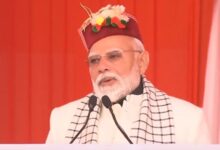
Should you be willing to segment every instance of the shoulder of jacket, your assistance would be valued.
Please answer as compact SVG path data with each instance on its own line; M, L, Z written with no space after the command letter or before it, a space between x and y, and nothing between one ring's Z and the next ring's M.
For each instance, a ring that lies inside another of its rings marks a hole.
M187 125L194 126L192 125L198 126L204 118L204 114L203 109L185 100L170 96L172 111L173 111L174 119L177 125L178 124L180 123L186 125L187 127L186 122L191 122Z
M189 112L199 113L203 110L201 108L185 100L171 96L168 97L170 98L173 109L179 111L177 110L181 111L185 111L184 112L188 111Z

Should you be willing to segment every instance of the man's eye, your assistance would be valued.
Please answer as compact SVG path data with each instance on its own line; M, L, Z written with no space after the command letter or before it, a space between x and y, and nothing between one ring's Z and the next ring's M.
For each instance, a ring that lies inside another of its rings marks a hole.
M119 52L115 53L112 53L107 55L108 59L111 60L116 60L122 57L122 54Z
M94 65L94 64L98 64L100 60L100 58L89 58L89 64Z

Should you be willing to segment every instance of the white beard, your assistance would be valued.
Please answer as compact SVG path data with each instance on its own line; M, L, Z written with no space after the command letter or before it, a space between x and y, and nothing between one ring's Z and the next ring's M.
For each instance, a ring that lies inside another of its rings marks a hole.
M132 69L128 76L124 77L121 77L117 74L110 72L106 72L98 76L95 82L93 80L92 82L94 91L97 97L101 99L103 97L101 96L107 95L110 99L112 103L116 102L116 101L130 93L139 85L140 81L140 76L138 67L135 63L135 65L133 65ZM105 78L108 77L114 78L118 81L116 83L111 86L105 86L103 87L99 86L99 82L104 78Z

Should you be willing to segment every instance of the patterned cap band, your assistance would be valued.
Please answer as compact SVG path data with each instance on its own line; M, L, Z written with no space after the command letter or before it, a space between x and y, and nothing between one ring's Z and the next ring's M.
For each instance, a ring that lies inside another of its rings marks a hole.
M82 26L79 30L82 40L85 46L88 50L92 47L93 44L99 40L108 36L115 35L124 35L134 37L142 41L142 40L137 23L135 18L128 14L124 12L125 8L124 6L120 5L113 6L109 5L105 6L107 7L102 8L96 13L91 13L91 10L84 6L82 7L86 10L90 17L84 22Z

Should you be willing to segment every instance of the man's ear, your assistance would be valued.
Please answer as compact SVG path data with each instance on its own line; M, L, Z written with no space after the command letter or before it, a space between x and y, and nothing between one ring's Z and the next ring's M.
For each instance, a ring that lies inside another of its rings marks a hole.
M145 74L146 71L148 67L149 63L149 55L148 51L146 51L144 50L139 56L139 64L140 72L141 74Z

